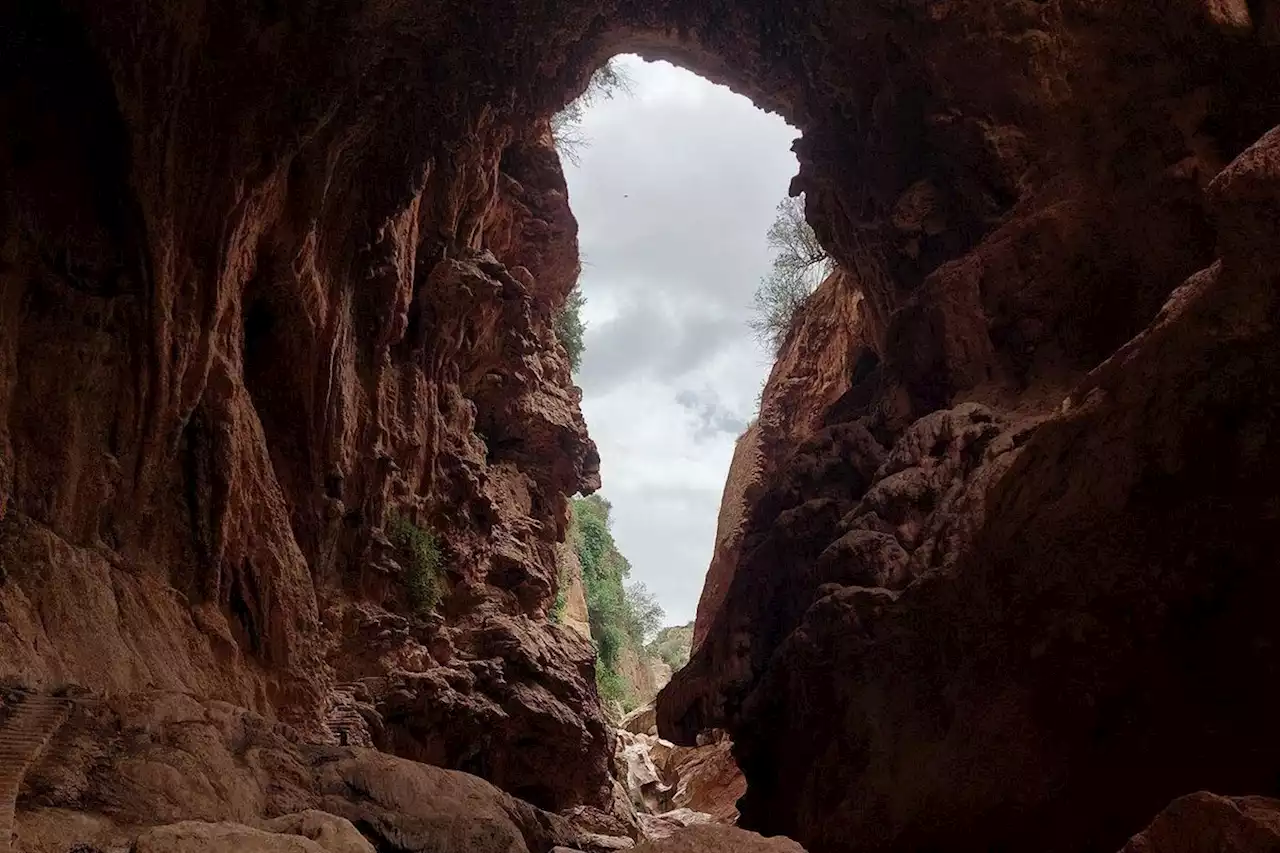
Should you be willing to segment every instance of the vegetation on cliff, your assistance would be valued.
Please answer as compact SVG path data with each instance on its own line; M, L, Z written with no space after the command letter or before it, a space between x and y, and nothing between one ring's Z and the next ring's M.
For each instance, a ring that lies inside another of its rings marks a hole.
M642 659L647 657L646 642L661 626L664 612L642 583L625 583L630 574L630 564L618 549L610 530L610 503L601 496L573 499L573 522L570 536L581 564L591 635L597 651L597 686L603 699L620 703L628 710L637 700L632 687L622 673L621 663L628 649Z
M762 279L754 295L754 317L748 324L763 345L775 353L780 349L796 315L816 288L833 269L832 260L820 243L813 229L806 220L804 195L785 199L778 205L776 217L767 234L767 241L773 255L770 273Z
M694 625L692 621L687 624L679 626L670 626L660 629L647 647L648 655L662 660L670 666L673 672L681 669L687 664L691 653Z
M554 321L554 327L557 338L566 351L570 361L571 368L575 371L580 367L582 355L585 346L584 339L586 327L581 317L581 311L585 304L585 299L579 285L575 284L564 305L556 315Z
M575 165L579 164L582 150L588 145L589 139L581 127L587 108L598 101L611 99L618 94L628 94L632 91L633 81L616 61L611 59L593 73L584 92L551 118L551 130L556 148L563 159Z
M390 541L405 557L405 580L411 606L417 615L427 615L439 604L443 594L443 555L436 534L415 524L404 516L394 516L389 520L388 529Z

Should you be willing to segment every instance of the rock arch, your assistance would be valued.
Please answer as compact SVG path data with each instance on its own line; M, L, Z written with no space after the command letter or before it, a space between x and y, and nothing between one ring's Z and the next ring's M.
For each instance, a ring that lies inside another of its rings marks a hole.
M1089 446L1143 475L1199 446L1235 447L1233 434L1204 426L1216 412L1248 427L1240 452L1254 469L1220 476L1198 463L1162 472L1248 547L1205 533L1208 550L1177 536L1138 554L1101 549L1114 564L1166 564L1182 544L1202 563L1223 556L1253 583L1269 491L1267 389L1246 380L1271 373L1264 309L1274 138L1209 183L1277 121L1276 2L1046 0L564 0L227 3L63 0L10 4L0 12L0 124L15 129L0 146L0 507L5 508L6 605L32 632L0 638L0 674L39 683L59 678L120 692L157 684L227 698L318 730L335 684L378 676L408 657L423 664L382 709L403 723L386 741L412 756L499 754L495 781L513 790L544 784L547 753L571 768L538 793L548 806L608 801L608 734L590 683L590 649L545 625L568 494L598 485L598 461L549 323L576 271L576 228L556 159L541 142L547 117L581 88L600 58L624 48L677 60L783 113L803 131L795 189L807 193L810 220L865 308L866 346L880 358L868 424L764 435L765 446L801 448L764 473L774 487L756 509L742 562L693 664L667 692L664 723L687 737L704 724L734 727L756 780L746 820L796 833L817 851L940 843L916 811L936 790L898 801L873 785L856 805L815 795L802 750L785 757L768 727L784 721L850 748L824 757L839 764L866 745L844 716L862 695L820 695L819 714L786 705L790 682L768 662L823 617L867 621L895 608L942 625L983 610L982 584L954 596L946 585L812 600L824 541L766 542L782 512L828 533L854 495L811 497L851 481L817 465L793 482L785 465L837 449L862 480L895 458L895 474L923 470L945 456L952 471L997 482L962 494L1006 520L971 530L986 546L943 548L930 568L1001 564L1012 578L1037 560L1088 574L1055 544L1088 507L1055 513L1062 459L1086 472ZM391 610L399 565L382 528L393 513L435 530L448 544L453 595L426 628ZM244 321L260 294L271 293L290 393L265 429L244 377ZM1035 846L1032 822L999 832L1005 789L942 801L941 821L973 845ZM1002 440L1029 449L996 473L970 463L1002 412L1045 414L1081 381L1081 390L1032 442L1015 430ZM1127 531L1185 517L1151 498L1162 480L1135 476L1109 496ZM1096 820L1075 825L1109 840L1147 803L1126 799L1114 813L1080 797ZM242 643L231 629L221 578L243 577L241 608L260 637ZM1165 370L1185 352L1203 356L1231 382ZM1230 354L1186 317L1194 308L1234 329ZM482 687L502 675L539 699L500 705ZM942 628L900 652L913 660L953 648ZM478 423L523 439L493 459ZM805 559L751 568L751 553L764 546ZM1129 394L1146 419L1085 392ZM187 460L193 422L208 459ZM529 647L549 649L541 671L521 656ZM1262 493L1235 521L1219 511ZM1157 315L1171 291L1202 269L1168 310ZM1089 483L1070 480L1067 493L1097 497ZM819 654L799 674L827 678ZM1162 413L1175 426L1148 442ZM1182 414L1182 390L1202 395ZM1045 826L1072 824L1050 808ZM62 592L83 589L78 612ZM1020 540L1018 522L1045 533Z

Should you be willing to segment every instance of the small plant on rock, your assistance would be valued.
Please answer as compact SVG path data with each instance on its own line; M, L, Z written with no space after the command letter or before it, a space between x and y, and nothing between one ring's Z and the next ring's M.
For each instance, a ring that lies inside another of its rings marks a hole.
M774 255L770 273L762 279L754 298L755 317L748 324L761 343L775 353L779 352L796 317L815 289L835 266L806 219L804 196L786 199L778 205L776 218L767 235L767 242Z
M406 583L412 608L420 617L429 614L439 603L443 595L444 577L443 554L436 534L417 525L404 516L393 516L389 521L388 530L391 543L407 557L406 574Z
M554 317L554 328L557 338L564 348L569 358L571 369L576 372L580 366L584 348L585 324L581 317L581 311L586 302L579 285L575 284L564 305Z

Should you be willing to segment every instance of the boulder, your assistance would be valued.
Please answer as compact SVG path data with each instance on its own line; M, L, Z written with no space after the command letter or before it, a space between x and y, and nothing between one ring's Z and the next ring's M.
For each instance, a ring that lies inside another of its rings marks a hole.
M1261 797L1243 797L1229 798L1205 792L1198 792L1177 799L1158 815L1147 828L1135 836L1124 846L1121 853L1258 853L1280 850L1280 800Z
M635 853L804 853L804 849L793 841L783 838L768 838L733 827L710 825L696 825L684 829L665 838L645 842L635 848Z
M195 821L185 821L148 830L139 835L130 853L323 853L327 850L332 853L338 848L327 848L299 835L269 832L234 823L207 823Z

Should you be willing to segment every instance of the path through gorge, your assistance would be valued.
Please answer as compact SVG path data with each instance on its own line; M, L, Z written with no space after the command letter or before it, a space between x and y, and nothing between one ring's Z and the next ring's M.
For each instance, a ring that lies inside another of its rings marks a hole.
M1276 552L1280 170L1280 5L1274 0L586 0L493 2L330 0L16 0L0 8L0 736L15 743L12 849L23 851L502 851L939 851L1264 851L1277 847L1280 775ZM554 321L578 275L577 228L549 121L618 52L671 60L741 93L801 130L793 190L838 271L821 285L786 338L762 398L759 423L738 442L689 660L657 699L657 734L684 748L724 731L746 780L737 827L696 826L649 838L617 776L616 734L600 703L592 642L552 618L572 496L600 488L600 461Z

